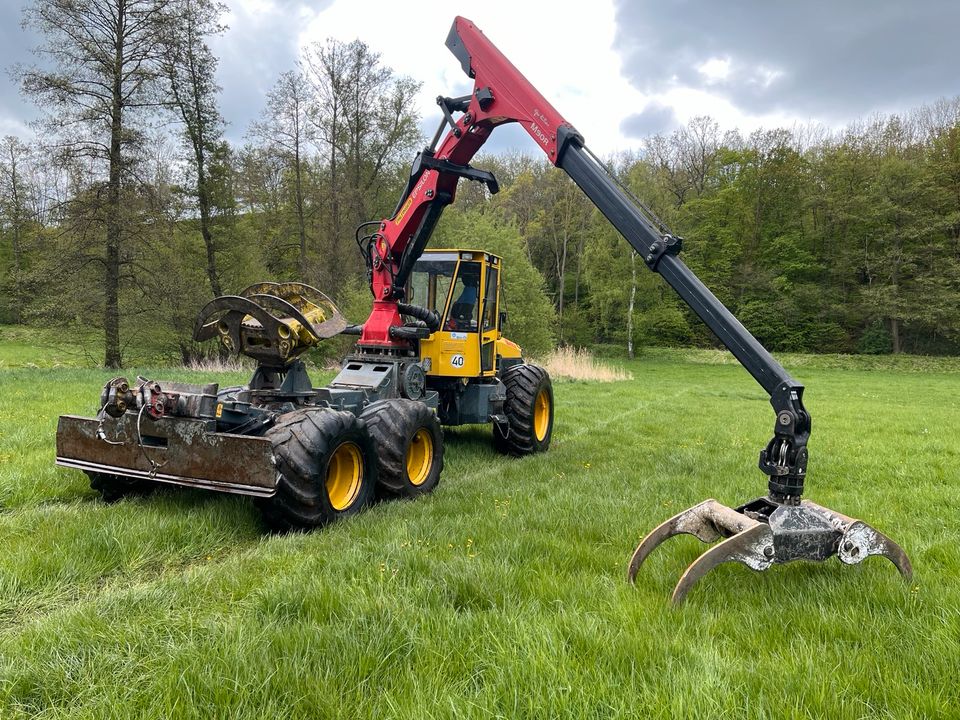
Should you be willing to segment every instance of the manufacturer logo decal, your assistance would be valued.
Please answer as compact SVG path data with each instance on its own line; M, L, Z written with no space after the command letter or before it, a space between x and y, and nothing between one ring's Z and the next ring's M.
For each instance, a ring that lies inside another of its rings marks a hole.
M395 224L400 224L413 202L412 196L406 200L398 214L395 220Z
M535 109L533 111L534 120L530 125L530 130L543 146L548 146L549 140L545 131L541 127L541 123L547 130L551 125L550 119Z
M531 123L530 128L532 132L541 143L542 145L546 146L549 144L549 140L545 134L536 123Z
M420 191L423 187L427 180L427 174L425 172L413 189L398 213L394 221L398 225L401 223L405 215L409 210Z

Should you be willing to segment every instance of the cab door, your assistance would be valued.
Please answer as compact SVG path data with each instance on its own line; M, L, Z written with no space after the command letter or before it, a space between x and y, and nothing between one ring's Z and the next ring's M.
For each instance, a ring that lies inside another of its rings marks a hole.
M496 348L498 336L498 327L500 267L500 261L498 257L488 255L484 263L483 292L482 300L480 332L480 376L493 376L496 372Z
M459 251L453 257L458 259L441 321L441 328L427 340L422 340L420 344L422 356L428 353L435 359L428 374L432 376L461 377L475 378L480 375L480 337L484 263L480 254L466 251Z

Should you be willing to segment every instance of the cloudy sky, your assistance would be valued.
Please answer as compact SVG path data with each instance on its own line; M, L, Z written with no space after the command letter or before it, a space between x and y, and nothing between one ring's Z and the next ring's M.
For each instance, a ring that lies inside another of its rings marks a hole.
M783 0L594 0L567 5L491 0L461 8L583 135L591 148L602 153L634 148L649 134L668 131L696 115L710 114L725 128L751 129L814 122L836 127L873 113L902 111L939 98L960 95L960 4L954 0ZM331 37L347 41L359 37L382 54L385 64L424 83L417 101L427 132L436 126L434 97L468 92L467 80L444 42L458 4L428 0L410 3L387 0L227 0L229 30L214 42L219 57L223 112L229 123L228 138L239 142L251 120L261 111L264 96L280 72L294 67L299 47ZM19 0L0 0L0 66L29 61L37 39L19 28ZM0 79L0 134L24 134L36 110L18 95L16 83L4 74ZM492 149L535 147L522 131L501 128L487 146Z

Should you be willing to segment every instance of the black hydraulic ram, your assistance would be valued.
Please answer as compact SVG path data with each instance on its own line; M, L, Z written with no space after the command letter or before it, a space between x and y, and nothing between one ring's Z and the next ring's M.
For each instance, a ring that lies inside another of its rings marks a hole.
M857 564L872 554L888 557L907 580L913 575L909 559L897 544L867 524L802 499L806 472L811 419L802 402L803 388L774 358L678 257L683 241L660 229L610 174L572 131L561 143L557 166L564 170L633 247L650 269L660 274L768 393L776 415L774 436L760 454L759 467L768 477L768 494L732 510L711 499L685 510L657 527L638 546L629 565L628 576L632 583L643 560L662 542L675 534L690 533L705 542L725 539L699 557L686 571L674 591L673 602L680 602L698 579L718 564L736 560L756 570L797 559L823 560L834 555L847 564Z

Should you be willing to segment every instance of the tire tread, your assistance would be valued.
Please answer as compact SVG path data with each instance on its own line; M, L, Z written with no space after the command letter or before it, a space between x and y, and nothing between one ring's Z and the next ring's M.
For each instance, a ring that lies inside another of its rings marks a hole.
M258 499L257 504L267 524L277 530L309 529L322 526L339 517L354 514L367 505L371 498L376 477L376 460L369 434L361 421L351 413L324 408L302 408L283 415L265 435L271 440L278 473L276 493L273 497ZM327 496L323 477L330 452L342 442L351 441L360 446L364 464L364 473L357 499L347 508L339 512L332 507Z
M550 392L551 414L553 410L552 385L547 371L540 366L529 364L514 365L505 372L502 380L506 388L506 399L503 410L508 422L508 432L505 437L495 425L494 436L497 449L502 452L518 456L527 455L547 449L552 432L552 420L544 441L537 441L534 426L535 401L540 389L546 385Z
M438 483L443 466L443 449L442 430L435 412L422 402L398 398L376 401L365 408L361 414L376 448L379 466L379 488L388 495L407 497L415 497L432 491ZM434 440L434 464L429 478L420 486L415 486L410 483L406 473L406 456L407 444L419 428L428 428Z

